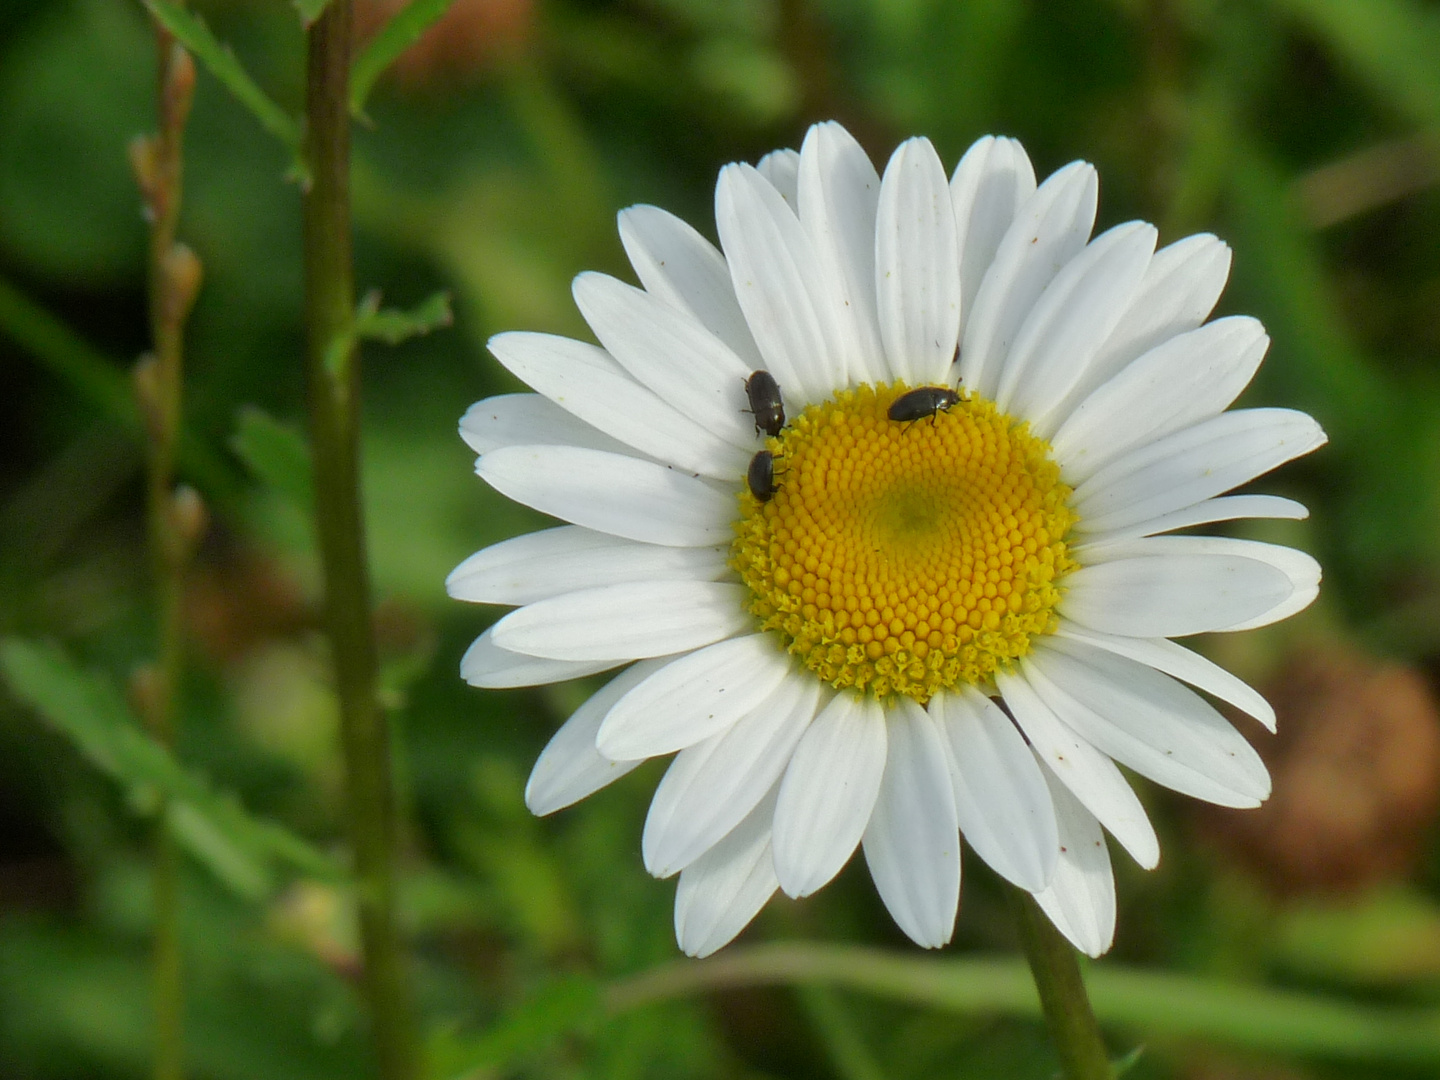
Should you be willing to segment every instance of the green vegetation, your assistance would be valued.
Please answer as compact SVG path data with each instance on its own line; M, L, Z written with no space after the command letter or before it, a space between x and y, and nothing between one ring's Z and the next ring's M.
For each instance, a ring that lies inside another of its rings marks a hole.
M969 857L956 943L938 957L917 951L892 927L859 861L815 899L773 902L739 944L702 964L678 956L670 920L674 885L645 875L638 844L656 764L545 821L523 807L524 779L541 745L598 682L486 693L459 681L459 656L499 612L449 601L444 576L474 550L542 523L477 480L455 424L471 401L519 387L483 350L491 333L519 328L586 336L568 284L584 268L631 277L613 224L616 210L641 201L668 207L713 237L712 189L719 166L796 144L811 120L841 119L881 162L901 137L929 134L949 166L982 133L1019 136L1043 175L1079 156L1100 166L1102 228L1136 217L1159 223L1163 241L1212 230L1236 250L1222 311L1261 317L1274 345L1245 403L1303 407L1326 426L1332 444L1262 486L1304 500L1313 516L1252 531L1312 551L1327 569L1322 600L1298 620L1199 647L1259 687L1282 686L1295 656L1372 657L1440 677L1440 9L1424 0L416 0L409 7L368 0L352 74L356 313L321 366L340 378L356 348L364 371L362 469L382 705L392 729L400 831L397 894L428 1080L499 1077L695 1080L1045 1080L1057 1070L1000 881ZM306 423L300 194L307 188L303 27L324 15L327 0L37 0L0 7L0 451L0 1080L153 1076L151 967L157 833L177 850L186 1075L207 1080L346 1080L374 1075L345 812L339 708L322 631L315 464ZM1283 883L1235 837L1236 821L1137 781L1163 839L1162 867L1145 875L1117 851L1121 917L1115 952L1085 968L1096 1014L1130 1079L1423 1077L1440 1073L1440 862L1433 772L1412 802L1398 855L1357 855L1323 881ZM203 260L204 279L185 331L184 417L174 469L208 507L209 527L185 575L183 669L170 745L144 725L143 679L159 630L146 537L145 420L130 391L131 369L150 344L147 232L126 146L157 125L154 16L192 52L199 72L184 141L184 197L175 235ZM1384 695L1359 710L1352 763L1375 749ZM1429 754L1427 713L1397 752L1412 764Z

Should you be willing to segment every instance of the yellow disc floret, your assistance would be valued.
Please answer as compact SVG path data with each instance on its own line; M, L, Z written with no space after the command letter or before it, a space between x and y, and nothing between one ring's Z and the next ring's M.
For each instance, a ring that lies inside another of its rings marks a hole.
M1033 637L1055 631L1060 578L1074 566L1064 540L1075 518L1047 444L984 399L971 395L931 418L903 424L887 418L887 408L908 387L898 384L841 391L825 403L810 406L766 446L774 456L776 493L765 503L743 490L731 562L751 592L749 610L824 682L886 698L903 693L924 704L938 690L983 682L1027 652Z

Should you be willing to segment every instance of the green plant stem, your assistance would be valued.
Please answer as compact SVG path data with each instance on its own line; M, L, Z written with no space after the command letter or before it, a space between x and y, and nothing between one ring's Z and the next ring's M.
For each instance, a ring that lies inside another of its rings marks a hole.
M1067 1080L1113 1080L1113 1070L1088 998L1075 949L1055 927L1029 893L1012 887L1010 891L1021 940L1035 983L1047 1025Z
M156 660L138 676L138 694L149 729L162 746L173 746L177 690L183 661L183 587L186 568L198 525L183 522L173 491L181 415L184 324L198 287L198 260L175 240L182 194L183 139L194 83L193 63L169 33L157 25L159 131L137 143L134 162L150 221L148 260L148 313L154 352L137 367L136 388L147 437L147 525L157 612L158 636ZM178 851L167 827L169 804L163 797L157 816L153 873L155 931L153 962L155 1021L154 1077L158 1080L183 1080L185 1063L184 998L180 920Z
M352 36L352 0L335 0L307 31L306 156L312 184L304 196L304 252L308 374L318 533L325 579L325 613L340 704L349 819L354 855L364 967L363 979L380 1076L385 1080L412 1080L417 1072L408 978L395 916L395 814L387 724L376 698L377 658L371 623L370 596L359 486L359 374L354 355L354 298L349 187L350 147L348 84Z

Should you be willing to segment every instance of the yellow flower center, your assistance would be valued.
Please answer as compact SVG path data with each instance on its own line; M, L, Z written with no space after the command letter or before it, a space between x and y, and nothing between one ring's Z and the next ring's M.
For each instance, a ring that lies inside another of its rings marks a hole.
M810 406L766 446L774 456L775 494L765 503L743 490L730 561L750 591L749 610L820 678L838 689L853 688L882 699L903 693L923 704L940 689L983 682L1027 652L1033 637L1055 631L1060 578L1075 566L1064 540L1076 519L1047 443L979 396L965 396L948 411L908 424L887 419L887 409L908 387L898 384L841 391L830 401Z

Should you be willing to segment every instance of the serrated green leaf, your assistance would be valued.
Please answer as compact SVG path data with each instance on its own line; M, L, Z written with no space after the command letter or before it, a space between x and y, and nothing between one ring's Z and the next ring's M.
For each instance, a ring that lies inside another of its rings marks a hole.
M262 484L278 492L307 515L312 512L315 504L312 460L309 447L303 435L295 429L276 420L256 406L245 406L239 412L236 431L230 440L230 447Z
M414 336L421 336L454 323L449 291L441 291L431 296L409 311L390 308L380 309L378 291L368 294L357 309L354 330L355 337L360 340L378 340L394 346Z
M316 21L332 0L291 0L300 15L303 23L307 27Z
M183 768L162 745L138 727L120 691L108 680L80 669L56 647L17 639L0 640L0 670L16 698L34 709L55 731L69 740L93 765L132 791L154 790L167 797L166 824L177 841L238 894L256 900L272 891L281 866L333 881L343 876L332 860L278 824L251 815L232 798L214 791L206 782ZM155 800L131 800L139 804L155 805Z
M465 1036L443 1030L431 1037L427 1051L427 1075L438 1080L460 1080L484 1071L508 1071L561 1036L582 1031L594 1025L604 1016L600 986L594 979L579 975L565 976L545 987L478 1036Z
M179 40L256 118L263 128L280 140L295 157L294 167L304 176L305 169L301 152L301 130L298 121L269 97L252 78L231 50L217 39L202 18L171 0L142 0L155 19Z
M396 13L370 40L352 64L350 88L350 110L354 116L363 117L365 103L374 84L381 74L432 25L442 17L454 0L413 0L409 4Z

